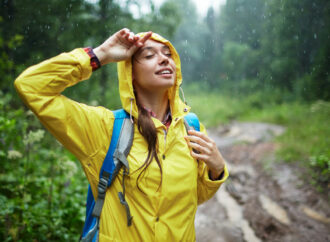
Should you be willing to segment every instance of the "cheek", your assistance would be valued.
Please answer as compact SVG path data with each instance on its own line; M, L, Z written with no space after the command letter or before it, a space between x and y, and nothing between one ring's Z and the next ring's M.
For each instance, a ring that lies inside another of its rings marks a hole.
M176 65L174 61L175 60L171 60L170 64L175 73L176 73Z
M134 65L132 71L132 76L133 80L139 82L139 80L142 80L144 76L144 67L142 65L138 64L139 65Z
M153 75L153 70L147 65L139 65L139 67L137 68L133 68L132 73L132 77L133 83L134 83L141 86L146 86L149 84L150 80L152 80L154 76Z

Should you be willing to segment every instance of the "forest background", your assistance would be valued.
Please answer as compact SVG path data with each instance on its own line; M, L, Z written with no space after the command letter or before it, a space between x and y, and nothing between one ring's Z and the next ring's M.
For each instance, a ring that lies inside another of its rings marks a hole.
M1 0L0 11L0 131L0 237L2 241L68 241L77 240L82 229L85 210L85 199L88 185L78 161L47 133L32 113L24 106L14 89L13 81L24 69L43 60L78 47L97 46L113 33L125 26L135 32L152 30L171 40L181 56L186 99L208 128L235 120L279 123L287 128L286 132L276 140L278 144L278 160L292 162L304 168L306 181L316 186L320 193L329 192L330 162L330 128L329 124L330 110L330 2L326 0L229 0L217 9L209 8L207 15L202 17L197 14L196 7L191 0L165 0L158 8L152 0L148 1L149 9L148 13L134 12L130 9L141 9L140 1L130 0L123 1L103 0L53 0L47 1ZM64 94L75 100L92 105L102 105L112 109L120 108L116 65L109 65L95 72L91 79L66 90Z

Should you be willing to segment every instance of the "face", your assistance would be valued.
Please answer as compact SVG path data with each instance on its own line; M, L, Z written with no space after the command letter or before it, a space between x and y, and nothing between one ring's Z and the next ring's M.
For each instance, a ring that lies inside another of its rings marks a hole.
M150 39L145 42L145 45L138 50L134 55L133 60L133 65L132 69L133 73L133 83L136 89L143 89L149 91L166 90L174 85L176 78L176 67L169 47L162 43Z

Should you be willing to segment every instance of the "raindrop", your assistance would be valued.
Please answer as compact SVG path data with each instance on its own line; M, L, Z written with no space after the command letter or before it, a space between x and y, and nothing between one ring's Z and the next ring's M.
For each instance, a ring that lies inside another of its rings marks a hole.
M314 33L314 39L317 39L317 35L318 34Z

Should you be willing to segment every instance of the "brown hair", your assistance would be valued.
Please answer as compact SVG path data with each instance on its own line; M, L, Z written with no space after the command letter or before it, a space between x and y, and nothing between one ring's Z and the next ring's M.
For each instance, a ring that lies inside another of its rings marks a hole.
M158 145L157 132L155 125L150 116L149 112L144 108L137 102L137 105L139 110L139 114L137 122L139 132L147 142L148 144L148 155L142 166L140 166L138 170L142 169L136 180L136 184L139 190L144 193L140 188L138 183L144 173L154 158L155 158L156 161L160 171L161 179L160 183L157 190L157 192L162 183L163 177L163 173L161 164L157 154L158 149Z
M142 170L138 176L136 182L136 184L139 190L144 193L140 188L138 183L142 176L146 171L146 170L151 163L154 157L160 170L161 177L161 181L157 190L157 192L162 183L162 169L160 161L157 154L158 148L157 130L152 120L149 112L143 107L141 105L138 101L137 97L137 93L134 91L135 96L138 109L138 117L137 121L138 129L140 133L144 138L146 141L148 145L148 154L146 159L142 165L142 166L138 168L138 170L142 169ZM134 60L138 62L139 62L135 57L135 55L133 55L131 61L133 67L133 64Z
M136 182L138 189L142 192L143 192L140 188L138 182L141 178L141 177L145 172L148 167L151 163L154 157L160 170L161 176L161 181L157 190L158 190L161 185L162 181L162 168L157 154L158 148L157 130L154 124L148 111L144 108L137 102L137 104L139 111L138 119L137 121L138 129L140 133L144 138L148 144L148 154L146 159L143 164L143 165L137 170L142 169L142 170L138 176Z

